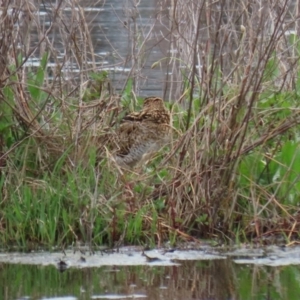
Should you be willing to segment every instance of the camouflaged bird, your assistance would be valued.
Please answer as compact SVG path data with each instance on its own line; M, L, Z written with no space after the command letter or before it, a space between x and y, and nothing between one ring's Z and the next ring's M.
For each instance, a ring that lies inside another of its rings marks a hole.
M122 167L131 168L141 161L152 154L156 153L161 147L168 143L171 130L171 120L169 111L165 108L163 99L156 97L149 97L144 100L143 109L139 112L134 112L124 117L121 122L119 129L117 131L117 138L116 142L117 146L117 150L114 157L117 163Z

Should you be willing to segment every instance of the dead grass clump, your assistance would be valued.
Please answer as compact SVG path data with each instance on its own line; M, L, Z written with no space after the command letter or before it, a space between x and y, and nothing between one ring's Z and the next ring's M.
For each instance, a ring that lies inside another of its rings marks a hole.
M164 196L176 203L176 216L182 227L196 229L200 235L223 231L233 237L239 220L252 216L252 220L267 217L262 209L259 215L253 215L253 206L245 202L239 190L240 177L246 176L240 171L240 163L248 156L256 152L261 153L260 160L265 161L267 152L271 152L272 161L281 150L277 145L292 135L299 123L298 106L294 92L297 83L299 56L294 55L297 43L292 37L299 24L294 15L294 8L289 1L259 2L238 1L206 4L202 1L190 1L189 5L179 0L174 3L170 29L172 50L180 49L174 56L170 56L170 64L178 65L184 71L174 74L174 80L183 82L180 90L172 90L177 96L184 86L188 88L178 104L187 108L187 117L181 120L182 135L175 144L168 157L173 167L171 181L157 188L153 194L154 198ZM260 207L272 195L266 197L259 192L254 192L255 186L249 181L247 201L259 202ZM276 94L282 94L280 102L265 105ZM281 207L274 205L274 216L285 214ZM280 116L276 113L285 111L285 107L291 107L289 113ZM253 159L253 164L259 163Z
M272 230L294 231L298 226L296 202L300 190L297 165L298 151L294 141L298 139L297 128L300 121L297 100L299 88L299 42L297 36L299 25L294 6L288 1L227 1L217 2L176 0L172 2L170 10L162 9L148 28L139 22L139 2L134 2L133 8L123 7L130 22L122 24L128 29L128 39L132 46L130 55L123 59L119 53L114 54L122 59L123 68L131 66L119 97L114 91L107 72L101 71L91 35L89 16L76 1L59 1L55 4L33 3L27 0L16 2L6 0L1 8L0 25L2 40L0 47L1 110L0 131L0 167L4 169L0 182L5 200L9 198L9 183L15 183L20 190L29 188L30 199L37 190L51 199L56 192L61 194L60 201L73 209L75 217L67 220L66 214L59 212L61 230L68 232L62 236L81 238L85 236L90 241L106 231L112 240L121 239L136 242L135 234L143 240L162 241L180 236L187 240L190 233L198 237L219 235L234 238L235 234L246 237L260 236ZM151 67L167 67L164 93L173 113L174 137L169 149L156 157L143 169L122 175L111 160L110 144L114 129L124 113L123 103L131 108L139 104L136 95L144 77L143 68L154 44L159 45L165 50L165 56ZM21 191L15 200L22 198ZM53 209L53 221L57 210ZM154 25L160 24L159 31Z

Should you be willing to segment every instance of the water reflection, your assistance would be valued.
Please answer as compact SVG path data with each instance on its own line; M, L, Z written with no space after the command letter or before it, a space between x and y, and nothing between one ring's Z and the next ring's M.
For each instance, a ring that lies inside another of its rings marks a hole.
M144 298L153 300L162 299L216 299L220 300L239 299L299 299L300 288L299 281L300 269L297 265L280 268L262 267L254 267L235 265L231 260L216 260L214 261L191 261L183 262L181 266L163 267L136 266L128 267L105 267L97 268L69 269L63 273L58 272L54 266L50 267L33 266L2 264L0 275L0 295L4 295L2 299L35 299L72 297L76 299L126 299L131 298L140 299Z

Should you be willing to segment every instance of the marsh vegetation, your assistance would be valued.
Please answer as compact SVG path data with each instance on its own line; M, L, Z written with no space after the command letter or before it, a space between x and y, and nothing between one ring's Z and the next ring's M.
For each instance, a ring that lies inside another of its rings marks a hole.
M122 68L130 68L124 79L122 88L114 89L113 71L102 69L91 36L90 17L94 5L103 5L90 3L88 9L74 0L52 2L24 0L20 1L4 0L1 8L0 23L1 40L0 49L0 245L5 248L16 246L20 249L58 246L63 247L75 242L116 245L125 244L139 244L160 245L167 241L173 243L201 238L211 238L227 242L250 241L266 242L269 237L284 237L287 244L298 238L300 185L299 112L299 71L300 31L298 3L290 1L250 1L246 0L213 2L193 0L157 1L156 13L146 25L139 21L139 1L124 1L124 19L120 18L120 26L128 32L129 53L123 60L115 48L114 55L123 61ZM108 141L124 114L141 107L144 99L138 95L144 79L143 68L154 44L163 47L165 55L151 65L154 70L160 69L165 72L164 89L160 92L173 116L173 140L145 165L123 174L112 160ZM40 10L47 14L50 22L43 22ZM35 58L36 64L27 64Z

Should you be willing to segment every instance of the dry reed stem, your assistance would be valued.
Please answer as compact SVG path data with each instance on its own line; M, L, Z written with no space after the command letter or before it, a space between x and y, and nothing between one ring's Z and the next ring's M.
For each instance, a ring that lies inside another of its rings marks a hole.
M165 96L187 113L184 117L178 115L179 131L183 132L173 144L169 153L157 170L166 168L171 175L169 180L156 185L148 199L164 198L169 206L172 223L176 223L175 219L180 219L182 226L191 225L200 215L207 215L208 225L201 227L211 233L221 223L228 221L228 209L230 201L235 201L239 196L234 184L237 165L242 157L300 124L297 110L279 124L262 128L258 124L256 130L261 132L253 141L253 128L249 125L256 122L256 110L262 92L272 89L278 92L293 90L297 81L299 56L290 50L288 39L291 30L299 30L299 22L289 1L224 1L218 2L175 0L167 14L163 9L148 27L139 23L139 1L134 1L131 11L127 6L128 36L131 45L131 54L123 58L123 66L132 68L127 77L133 79L132 103L144 77L143 68L148 53L155 42L168 50L165 59L168 69L166 77ZM36 152L42 153L43 170L54 164L63 153L67 153L67 162L73 167L86 159L90 146L98 147L100 159L107 158L107 136L113 133L112 125L118 123L119 99L103 83L99 98L86 104L84 100L85 91L90 88L89 72L98 72L88 17L77 1L59 1L45 11L51 20L50 25L36 13L41 9L28 0L23 0L19 7L15 1L6 0L1 10L0 26L3 40L0 46L0 69L1 89L10 84L14 95L14 103L9 103L2 92L1 97L11 108L18 121L15 127L27 134L8 149L4 149L4 141L0 136L0 163L27 139L32 138L36 141ZM41 57L47 52L54 65L45 72L44 84L39 89L46 94L43 104L32 98L28 90L29 71L25 64L34 55ZM274 56L278 62L278 74L266 80L266 69ZM31 29L36 31L37 41L30 40ZM160 23L164 30L156 32L155 25ZM260 118L266 120L271 112L266 112ZM14 70L8 69L11 64L16 65ZM229 214L233 214L235 208L231 206ZM121 53L116 53L116 57L122 57ZM78 77L73 68L79 71ZM54 33L60 38L56 41ZM22 61L18 61L21 53Z

